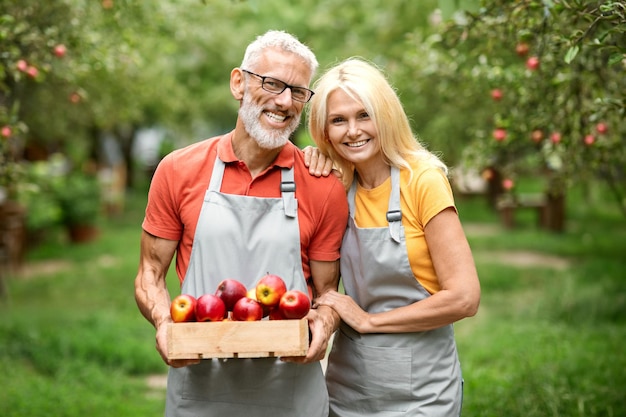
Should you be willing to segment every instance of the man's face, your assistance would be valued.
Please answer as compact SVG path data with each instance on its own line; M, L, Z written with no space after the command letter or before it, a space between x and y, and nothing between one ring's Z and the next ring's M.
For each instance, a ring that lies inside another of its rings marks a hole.
M284 146L299 125L304 104L292 99L289 87L279 94L274 94L263 89L261 78L245 73L247 84L239 111L239 115L248 134L255 139L259 146L266 149L274 149ZM253 71L260 75L274 78L285 82L290 85L308 87L311 73L305 63L295 55L274 50L267 50L263 58Z

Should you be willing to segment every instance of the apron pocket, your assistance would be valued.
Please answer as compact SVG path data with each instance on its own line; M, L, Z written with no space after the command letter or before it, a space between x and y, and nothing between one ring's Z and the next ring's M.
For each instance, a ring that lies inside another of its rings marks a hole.
M206 360L196 365L189 366L184 368L186 370L182 390L182 398L199 401L220 402L265 406L275 406L279 405L284 408L294 408L294 390L296 386L296 380L300 371L296 364L286 363L274 358L264 358L262 359L252 359Z
M412 348L365 346L350 339L341 331L333 344L326 376L331 402L345 405L348 409L364 411L370 410L404 412L408 409L412 400L411 389Z

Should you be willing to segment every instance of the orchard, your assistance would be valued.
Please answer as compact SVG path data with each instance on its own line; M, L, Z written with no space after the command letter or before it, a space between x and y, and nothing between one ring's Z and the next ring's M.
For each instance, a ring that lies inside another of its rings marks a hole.
M514 181L520 177L535 177L543 182L543 191L557 218L556 230L562 230L563 205L570 185L586 184L590 189L596 181L605 181L612 191L615 201L626 218L626 126L623 122L626 115L626 3L618 1L485 1L477 8L474 2L461 0L439 24L440 32L425 39L414 37L414 50L404 57L407 70L432 81L435 107L440 113L439 135L448 133L466 138L464 143L443 144L437 148L449 147L448 155L457 151L460 163L479 170L496 169L500 177ZM500 192L515 198L515 186L505 190L499 184ZM446 117L452 111L455 117ZM460 12L464 7L472 10Z

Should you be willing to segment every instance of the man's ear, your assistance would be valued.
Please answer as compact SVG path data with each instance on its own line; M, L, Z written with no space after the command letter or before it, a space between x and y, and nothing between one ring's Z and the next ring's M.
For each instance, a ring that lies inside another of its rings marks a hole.
M231 71L230 80L230 87L231 93L235 99L241 101L243 98L245 87L245 83L243 71L239 68L235 68Z

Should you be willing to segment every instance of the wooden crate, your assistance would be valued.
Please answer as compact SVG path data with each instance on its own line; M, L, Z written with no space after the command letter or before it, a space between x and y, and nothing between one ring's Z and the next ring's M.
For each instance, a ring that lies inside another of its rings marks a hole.
M297 320L228 321L220 322L202 322L172 323L168 324L168 359L247 358L293 356L305 356L309 346L309 332L307 319Z

